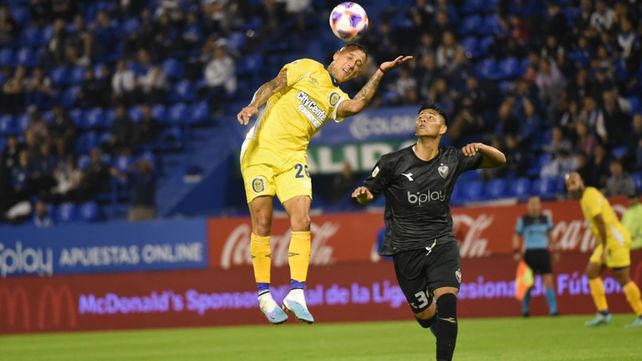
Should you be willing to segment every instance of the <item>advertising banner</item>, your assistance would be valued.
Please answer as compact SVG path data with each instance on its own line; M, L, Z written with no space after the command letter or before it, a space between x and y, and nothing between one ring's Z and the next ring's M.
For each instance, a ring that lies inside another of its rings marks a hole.
M312 244L311 265L328 265L346 262L376 262L379 258L376 252L376 235L383 226L383 213L378 212L368 212L313 215L312 220ZM459 242L462 259L487 257L512 253L512 239L517 218L526 213L526 204L517 205L492 205L473 207L456 207L452 209L455 237ZM227 269L237 266L251 266L249 243L251 228L249 218L237 218L208 219L208 233L210 244L210 262L213 267ZM591 253L596 241L585 221L577 201L543 202L543 211L552 218L554 225L552 236L564 252ZM287 255L290 236L288 218L281 217L273 220L272 235L272 267L287 266ZM620 214L625 210L622 199L611 200L616 211Z
M264 316L259 312L251 269L246 267L227 270L217 269L59 276L7 278L0 283L0 333L14 333L172 327L210 326L252 324L267 324ZM391 263L383 260L375 263L344 263L331 266L317 266L310 269L306 294L308 304L318 323L371 320L412 320L412 315L401 291L397 285ZM520 305L514 298L514 281L516 265L511 256L465 259L462 265L462 284L458 304L460 317L509 316L520 316ZM558 294L559 312L563 314L591 313L595 311L586 279L582 273L589 255L570 253L554 264ZM634 318L619 285L608 271L604 280L610 310L614 312L628 312ZM278 268L273 273L272 295L280 302L289 289L287 268ZM541 281L537 280L533 292L532 315L546 315L546 308ZM632 278L639 284L642 280L642 252L633 252Z
M8 277L18 275L32 275L49 276L61 274L106 272L145 271L168 269L183 269L206 268L208 264L208 248L205 219L194 219L192 220L168 221L168 220L138 223L118 222L99 224L62 225L44 229L33 227L3 227L0 232L0 277Z

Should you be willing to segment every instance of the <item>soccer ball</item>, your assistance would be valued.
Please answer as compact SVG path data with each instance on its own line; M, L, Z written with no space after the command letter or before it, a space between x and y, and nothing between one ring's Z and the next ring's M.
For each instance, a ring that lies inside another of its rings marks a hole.
M332 11L330 15L329 22L331 28L334 34L339 38L345 41L352 41L358 39L364 34L368 27L368 18L366 12L359 4L352 2L345 2L336 6Z

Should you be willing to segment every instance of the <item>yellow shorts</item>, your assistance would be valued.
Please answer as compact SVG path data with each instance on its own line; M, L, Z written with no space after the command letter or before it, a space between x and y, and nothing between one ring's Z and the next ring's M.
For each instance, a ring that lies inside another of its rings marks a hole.
M296 196L307 196L312 198L312 185L307 162L307 152L287 152L257 147L255 140L246 140L241 151L241 172L243 177L247 202L249 203L257 197L262 196L277 196L282 203Z
M623 244L615 243L611 244L607 243L606 266L610 268L615 268L628 267L631 265L630 256L630 248L628 244ZM590 263L595 263L602 264L601 257L603 247L600 243L595 249L593 253L590 258Z

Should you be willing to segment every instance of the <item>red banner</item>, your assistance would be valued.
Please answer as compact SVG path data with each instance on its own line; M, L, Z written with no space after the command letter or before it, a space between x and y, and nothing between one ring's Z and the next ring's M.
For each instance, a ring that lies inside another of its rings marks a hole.
M312 216L312 242L311 265L327 265L344 262L373 262L379 259L375 250L375 242L376 234L383 225L383 213L349 213ZM460 244L462 258L476 258L512 253L512 239L517 218L526 213L526 204L502 206L494 205L475 207L453 208L453 219L455 235ZM208 234L210 243L210 263L213 267L227 269L234 266L251 266L249 241L251 229L249 218L223 218L208 220ZM554 225L552 235L563 251L587 253L592 250L596 241L586 224L577 201L543 202L543 212L552 218ZM271 239L273 267L286 266L289 240L289 225L287 217L274 218ZM613 203L617 212L621 214L624 210L623 199L616 199Z
M259 312L251 269L245 267L226 270L216 269L160 272L84 275L77 276L5 278L0 285L0 333L96 330L165 327L216 326L220 325L263 324L267 322ZM401 319L410 321L412 317L404 297L397 285L391 263L382 261L376 263L342 263L332 266L320 266L310 268L306 297L310 308L318 322ZM514 298L514 278L516 265L509 256L467 259L462 262L462 285L459 297L459 314L463 317L496 316L515 316L520 314L519 304ZM561 262L554 264L560 314L593 313L594 311L587 280L581 275L589 256L573 253L563 256ZM605 284L610 310L614 312L631 312L620 287L608 271L605 275ZM287 268L282 267L274 271L272 291L278 302L289 290ZM538 279L533 292L533 315L546 314L546 309L541 283ZM642 279L642 252L633 252L632 278L639 284Z

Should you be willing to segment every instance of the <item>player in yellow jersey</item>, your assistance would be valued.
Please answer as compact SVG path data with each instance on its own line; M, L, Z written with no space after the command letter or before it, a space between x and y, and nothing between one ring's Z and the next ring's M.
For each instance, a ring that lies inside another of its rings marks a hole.
M610 323L611 317L608 308L603 281L600 275L607 267L612 270L621 285L627 300L637 317L630 327L642 327L642 303L639 287L630 279L630 248L631 240L628 232L619 221L609 202L599 190L593 187L586 187L580 175L576 172L566 175L566 187L573 198L579 198L582 211L590 227L598 242L590 259L586 271L592 296L598 312L594 318L585 324L590 327Z
M241 151L241 167L252 224L251 245L250 249L258 292L259 307L271 323L277 324L287 321L287 316L273 299L269 289L271 260L270 241L274 195L278 197L289 216L291 231L288 262L290 267L291 289L283 301L283 309L292 312L298 319L308 323L315 322L308 309L303 292L307 275L310 253L310 229L311 181L306 160L309 141L329 120L338 122L363 110L371 100L384 73L410 60L411 56L400 56L392 61L383 62L365 85L352 99L338 87L339 84L355 78L368 57L365 49L357 44L348 44L334 53L332 62L327 67L311 59L300 59L285 65L274 79L262 85L256 92L251 102L238 113L237 120L247 126L252 116L257 115L257 120L248 132Z

